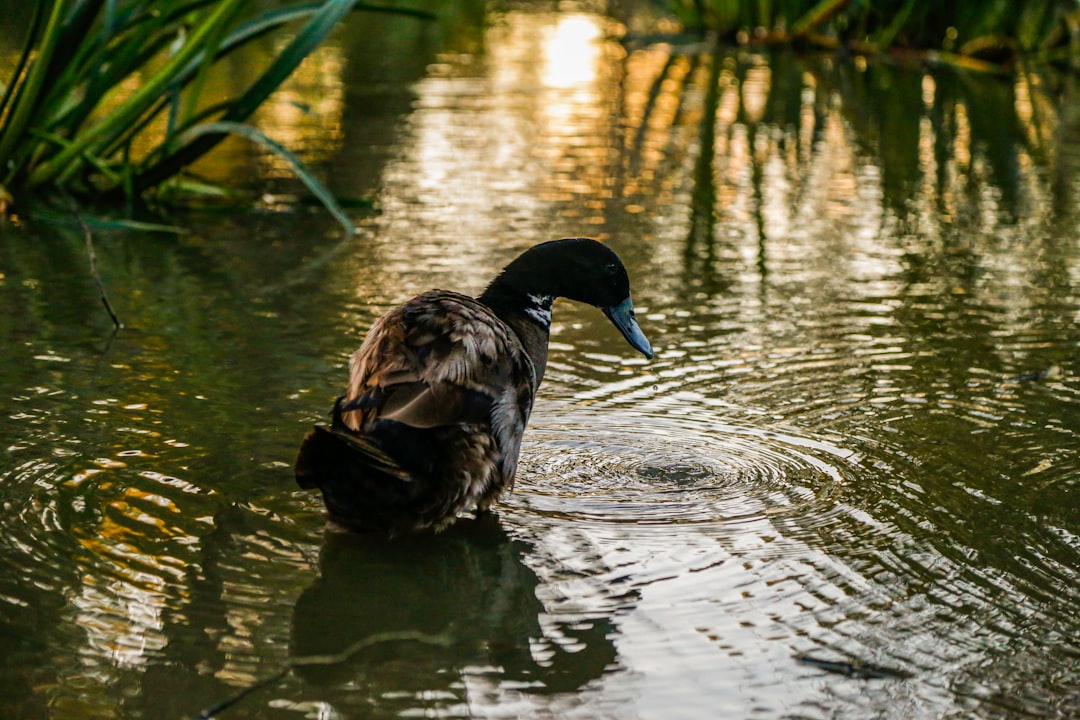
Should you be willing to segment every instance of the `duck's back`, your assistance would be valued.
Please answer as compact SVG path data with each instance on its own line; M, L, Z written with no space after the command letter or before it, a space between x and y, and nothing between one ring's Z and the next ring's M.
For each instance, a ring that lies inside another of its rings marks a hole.
M332 518L350 527L402 531L447 525L458 512L476 506L484 509L513 483L522 434L537 385L533 365L516 333L487 307L468 295L432 290L401 305L379 319L350 361L350 380L346 395L336 405L332 427L317 427L304 440L296 466L297 479L303 487L320 487Z

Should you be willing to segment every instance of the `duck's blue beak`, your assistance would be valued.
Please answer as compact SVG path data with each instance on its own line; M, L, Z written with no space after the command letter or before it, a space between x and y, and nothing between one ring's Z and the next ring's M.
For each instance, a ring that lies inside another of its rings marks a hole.
M654 354L649 342L641 330L636 320L631 298L629 296L617 305L600 309L620 331L631 346L643 354L650 360Z

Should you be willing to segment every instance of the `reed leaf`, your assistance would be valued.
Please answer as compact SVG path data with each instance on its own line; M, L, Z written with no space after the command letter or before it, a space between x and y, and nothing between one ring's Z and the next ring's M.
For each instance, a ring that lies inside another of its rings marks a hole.
M311 16L324 5L320 1L271 10L244 22L232 31L221 44L213 60L218 60L255 39L276 30L282 26ZM368 11L399 15L433 21L437 16L426 11L354 2L352 11ZM178 73L176 81L182 84L188 82L198 66L204 62L204 58L198 57L188 68Z
M176 141L181 144L193 144L205 137L212 136L222 138L230 134L238 135L263 146L287 162L298 177L323 204L348 235L355 234L356 228L337 202L333 195L311 172L298 156L254 127L242 123L222 121L199 124L185 131Z
M63 5L62 0L58 0L50 7L43 38L36 50L34 61L29 65L26 77L21 86L14 90L14 96L10 114L5 123L3 136L0 140L0 167L6 167L11 153L24 134L37 105L41 100L40 90L43 85L48 69L50 58L57 46L61 28ZM31 46L26 51L31 52Z
M67 148L33 170L28 179L28 187L33 187L57 181L62 183L82 166L77 161L81 154L95 152L140 116L156 99L167 86L177 71L185 66L203 47L208 37L217 31L217 25L229 17L244 0L222 0L198 26L175 55L169 59L159 71L149 76L146 82L121 103L119 107L103 119L86 130Z
M849 4L852 0L822 0L796 20L791 27L791 33L795 36L803 35L815 29Z
M315 12L287 46L277 55L270 65L243 94L231 103L221 118L222 122L233 123L245 121L266 99L325 38L337 23L354 8L355 0L329 0ZM155 158L136 173L135 184L137 192L146 189L177 173L217 145L225 136L220 133L198 135L193 141L184 143L166 142L164 157Z
M873 44L878 48L887 48L892 46L894 40L903 27L907 22L911 15L917 0L907 0L889 23L874 36Z
M30 27L24 45L10 79L0 95L0 135L7 135L7 125L3 122L9 106L17 95L18 89L27 65L33 53L34 42L39 30L41 20L43 16L44 5L40 3L35 3ZM4 156L0 156L0 161L4 160Z
M44 0L34 4L24 46L8 77L0 78L0 185L12 191L48 191L59 188L83 194L128 195L143 192L174 175L217 145L224 134L206 131L207 121L243 123L321 42L346 14L356 9L430 19L434 16L424 11L346 0L296 2L250 15L251 0ZM268 33L299 22L299 30L252 84L233 96L204 108L204 88L224 57Z

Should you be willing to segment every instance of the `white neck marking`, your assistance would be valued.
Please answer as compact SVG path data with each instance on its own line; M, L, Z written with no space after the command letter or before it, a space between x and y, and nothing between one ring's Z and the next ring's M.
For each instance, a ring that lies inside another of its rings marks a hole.
M554 298L553 296L539 295L528 294L527 297L530 303L525 308L525 313L533 320L546 329L550 328L551 318L551 308Z

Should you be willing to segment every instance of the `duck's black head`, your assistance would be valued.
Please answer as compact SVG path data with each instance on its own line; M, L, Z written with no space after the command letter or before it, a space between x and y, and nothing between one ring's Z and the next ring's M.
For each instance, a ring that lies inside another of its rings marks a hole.
M554 298L561 297L597 306L621 332L630 345L650 359L653 355L652 348L636 322L631 297L629 278L624 265L614 251L598 241L587 238L569 238L541 243L524 252L508 265L492 282L481 297L482 301L496 304L503 303L512 298L525 308L533 307L548 311Z

